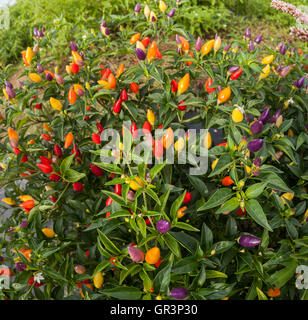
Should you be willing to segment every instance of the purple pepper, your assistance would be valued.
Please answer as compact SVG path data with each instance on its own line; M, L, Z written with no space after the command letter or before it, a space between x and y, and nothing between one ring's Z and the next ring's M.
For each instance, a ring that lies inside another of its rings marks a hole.
M21 89L24 85L22 81L18 80L18 84Z
M38 37L41 38L45 35L43 33L40 29L38 32Z
M13 232L17 229L14 227L10 228L9 228L7 232Z
M138 248L132 246L128 246L127 248L131 259L135 262L137 263L141 263L144 259L144 253Z
M235 72L241 68L238 66L233 66L229 68L227 72L229 74L231 74Z
M224 46L223 52L225 53L229 51L231 47L232 44L231 43L229 44L225 47Z
M280 54L285 55L287 49L284 43L283 43L280 48Z
M106 27L105 30L105 34L106 36L110 35L110 31L108 27Z
M46 73L46 75L45 76L48 81L52 81L53 79L52 75L50 73Z
M21 228L27 228L29 224L28 221L24 220L23 220L20 225Z
M280 72L279 75L280 73L280 77L286 77L290 71L291 69L291 67L289 66L285 66L287 67L283 67Z
M250 28L247 28L245 32L245 38L250 39L251 37L251 33Z
M12 89L13 89L13 86L11 82L7 81L5 81L6 88L7 87L8 87Z
M304 76L299 79L295 81L296 83L297 84L293 83L295 84L293 85L299 89L303 87L305 80L305 76Z
M14 99L16 96L16 91L15 93L14 89L10 88L11 87L6 86L6 91L9 98L10 99Z
M177 44L181 44L181 41L178 34L176 34L176 42Z
M275 123L277 119L280 115L281 113L281 109L280 109L278 110L277 110L275 114L274 114L270 120L270 123Z
M263 36L262 35L258 35L255 39L254 41L256 44L260 44L262 40Z
M181 300L185 299L189 294L188 290L182 287L177 287L179 288L175 288L170 291L170 296L176 299L180 299Z
M15 268L17 271L21 271L21 272L26 270L27 266L27 265L22 262L18 262L15 264Z
M34 37L38 37L38 29L36 28L34 28L33 33Z
M0 262L4 261L4 259L1 255L0 258Z
M181 50L178 46L177 48L177 53L180 54L181 52Z
M247 146L248 150L252 152L256 152L262 148L263 144L263 140L261 139L254 139L250 141Z
M244 247L254 247L259 245L261 241L259 238L249 235L243 235L245 236L241 236L239 240L239 244Z
M255 47L254 49L254 45L251 39L249 42L249 50L250 52L254 51Z
M139 60L145 60L146 56L146 54L142 49L138 48L136 50L136 55Z
M78 47L72 40L70 43L70 47L72 51L78 51Z
M264 125L268 120L270 113L270 108L267 108L260 116L259 120L263 122Z
M37 70L39 73L43 73L44 71L44 70L43 66L39 63L37 63Z
M77 89L77 92L78 96L83 96L85 92L83 92L85 91L81 89Z
M202 47L202 41L200 37L198 37L195 43L195 49L198 53L201 49Z
M170 228L170 224L169 221L165 220L161 219L163 220L159 220L156 224L156 229L161 233L165 233L169 232Z
M141 9L141 5L142 4L138 3L135 5L134 11L135 13L139 13Z
M134 192L133 191L129 191L127 195L127 200L130 201L134 201Z
M262 132L263 126L263 122L259 120L254 122L250 125L250 128L253 135L257 135L258 133Z
M44 26L43 25L42 29L43 34L46 30Z
M262 158L258 157L253 161L253 163L256 167L260 167L261 165L261 159Z
M152 21L154 23L156 20L155 16L153 15L151 19L151 23Z
M222 86L218 86L217 89L218 92L222 91Z
M101 24L102 27L106 27L107 25L105 19Z
M175 8L173 8L169 11L168 16L170 18L172 18L174 16L175 12Z
M278 67L277 66L276 70L279 74L282 70L282 63L280 63Z

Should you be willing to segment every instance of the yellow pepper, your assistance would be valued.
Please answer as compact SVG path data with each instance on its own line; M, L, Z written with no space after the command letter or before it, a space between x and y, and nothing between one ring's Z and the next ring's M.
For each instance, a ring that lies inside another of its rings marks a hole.
M56 110L61 111L62 109L62 103L58 100L52 97L51 96L50 101L51 107Z
M212 138L210 132L208 131L204 138L203 143L203 144L206 149L209 149L211 147L212 143Z
M34 55L33 51L32 51L31 47L27 47L26 53L25 54L25 58L30 65L32 59Z
M166 12L165 11L167 7L164 1L160 0L159 3L159 8L162 12Z
M98 289L102 287L104 281L103 276L101 272L98 272L98 274L97 272L93 278L93 282L95 287Z
M265 57L264 57L262 61L262 64L267 64L267 65L271 63L274 59L274 55L269 55Z
M12 205L10 206L16 205L16 202L11 198L3 198L2 201L3 202L9 205Z
M138 177L135 178L135 179L131 181L129 185L131 189L134 189L132 190L136 191L144 186L143 181Z
M188 73L179 81L177 93L179 95L185 92L189 87L190 81L190 77Z
M154 126L155 122L155 115L151 109L148 109L147 114L147 118L148 122L152 125L150 126Z
M44 228L41 230L44 235L49 238L54 238L55 234L54 230L53 230L49 228Z
M208 41L202 46L201 50L202 56L207 55L212 49L215 43L215 40L213 39Z
M282 200L284 204L286 204L286 200L292 201L292 200L294 197L294 193L284 193L281 197Z
M214 51L215 53L220 49L221 45L221 38L218 36L214 43Z
M23 195L19 196L19 199L24 202L29 200L33 200L32 196L30 195Z
M41 76L36 73L31 73L30 72L29 77L33 82L38 83L42 80Z
M160 258L160 249L157 247L153 247L146 252L145 259L148 264L154 264L158 262Z
M241 112L239 108L235 108L232 113L232 120L237 123L240 122L242 122L244 117L243 118L243 113Z
M185 145L185 142L183 138L181 137L175 142L174 146L176 150L176 151L181 152L183 149Z
M263 73L260 74L259 79L260 80L268 77L268 76L270 72L270 65L268 64L269 65L265 65L267 66L263 68L262 71Z

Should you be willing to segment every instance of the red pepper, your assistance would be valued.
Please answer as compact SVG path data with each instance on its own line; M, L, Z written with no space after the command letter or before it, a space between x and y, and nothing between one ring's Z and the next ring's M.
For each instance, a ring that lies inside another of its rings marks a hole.
M103 170L97 166L94 165L93 166L91 162L90 167L92 171L95 176L102 176L103 174Z
M48 174L49 172L50 174L53 170L52 166L48 164L38 163L37 165L43 172Z
M185 102L183 101L182 100L178 106L178 108L181 112L182 111L186 110L187 106L185 105L183 105L181 104Z
M178 82L177 84L176 80L172 80L171 83L172 91L173 93L177 92L178 88Z
M54 149L54 154L60 158L63 156L62 150L60 146L57 144L55 144Z
M211 84L212 86L213 80L210 78L208 78L206 82L205 87L206 90L209 94L216 90L216 88L210 88Z
M143 126L143 130L144 134L146 134L150 133L152 129L151 124L147 121L145 121Z
M231 75L230 78L231 80L235 80L239 78L243 71L243 69L240 69L238 70Z
M122 192L122 189L121 184L116 184L115 187L115 192L116 194L121 196Z
M61 179L60 172L55 172L57 173L52 174L49 176L49 180L53 181L57 181L56 182L60 180Z
M122 101L121 98L117 100L113 106L113 112L117 114L120 113L121 109L121 105Z
M43 156L40 156L40 159L42 163L47 165L51 165L51 160Z
M101 143L101 139L99 134L93 133L92 136L92 141L96 144L100 144Z
M121 92L120 99L122 99L122 101L124 101L128 100L128 97L127 92L124 88Z
M130 88L132 92L137 93L139 92L139 88L137 83L133 82L131 83L130 84Z
M100 134L102 133L104 129L102 125L98 122L96 124L97 129Z
M137 129L138 130L135 122L132 122L131 131L131 132L133 136L133 138L137 138L138 137L138 133Z
M79 192L83 190L83 185L80 183L79 182L75 182L74 184L73 182L73 187L75 191Z
M111 197L107 197L109 198L106 200L106 206L107 206L111 205L113 201Z

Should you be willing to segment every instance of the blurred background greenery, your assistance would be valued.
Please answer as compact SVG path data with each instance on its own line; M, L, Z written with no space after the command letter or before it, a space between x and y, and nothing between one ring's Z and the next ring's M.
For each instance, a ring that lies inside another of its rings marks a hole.
M21 59L21 53L28 45L32 44L33 28L40 28L44 26L52 39L58 50L53 53L60 59L66 55L69 49L66 43L80 36L84 30L92 28L98 31L100 22L105 18L110 24L114 23L114 27L119 27L113 20L112 15L118 14L122 17L127 17L119 21L129 28L129 16L133 14L133 9L137 1L131 0L106 0L102 1L96 0L91 1L85 0L18 0L10 7L10 30L3 30L0 34L0 59L3 65L10 63L14 64ZM286 14L278 12L270 7L271 0L181 0L181 8L175 18L177 22L183 24L185 29L204 38L209 34L221 32L241 35L244 29L251 27L253 31L273 36L273 31L277 35L281 32L287 36L289 26L294 25L294 18ZM169 8L176 7L176 0L165 1ZM288 0L293 4L298 5L302 4L302 0ZM154 0L146 1L151 5Z

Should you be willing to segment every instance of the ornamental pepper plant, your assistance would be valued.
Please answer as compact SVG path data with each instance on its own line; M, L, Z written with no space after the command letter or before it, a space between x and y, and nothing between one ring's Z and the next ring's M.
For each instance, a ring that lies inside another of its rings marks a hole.
M295 48L284 39L271 40L247 31L242 39L225 40L223 36L195 37L173 21L180 7L172 7L161 0L147 5L137 4L132 14L136 21L134 29L116 28L111 18L98 24L96 30L86 31L87 36L66 44L70 53L64 65L55 65L48 54L48 47L57 45L47 38L36 38L22 53L23 73L18 83L10 82L10 66L1 69L0 182L2 187L0 261L6 268L0 270L10 281L9 287L0 291L0 299L196 299L201 300L224 299L308 299L299 268L307 269L308 245L307 169L308 159L308 112L307 47ZM175 156L173 164L166 155L171 152ZM198 161L205 155L206 163ZM197 173L190 170L202 167ZM118 133L114 138L110 131Z

